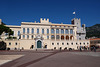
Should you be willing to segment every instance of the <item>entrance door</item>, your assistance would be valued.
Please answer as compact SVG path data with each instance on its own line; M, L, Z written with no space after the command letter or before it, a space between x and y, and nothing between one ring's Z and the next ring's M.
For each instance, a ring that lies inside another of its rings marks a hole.
M39 41L41 40L37 41L37 48L41 48L41 41Z

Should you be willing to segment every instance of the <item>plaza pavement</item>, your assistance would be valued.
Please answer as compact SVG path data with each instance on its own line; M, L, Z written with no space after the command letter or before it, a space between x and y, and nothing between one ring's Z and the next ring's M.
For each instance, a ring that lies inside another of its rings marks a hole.
M45 50L41 51L43 50L37 51L31 51L33 50L29 51L30 50L26 51L0 51L0 56L3 55L8 55L8 57L11 55L18 56L22 56L16 59L13 59L13 61L8 62L0 66L1 67L100 67L100 62L99 64L100 60L100 52L92 52L88 51L90 52L85 51L81 52L77 51L43 51Z

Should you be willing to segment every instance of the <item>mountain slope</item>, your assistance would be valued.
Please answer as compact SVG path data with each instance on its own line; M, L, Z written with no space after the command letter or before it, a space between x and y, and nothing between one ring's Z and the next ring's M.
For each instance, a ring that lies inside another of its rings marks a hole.
M97 25L94 25L90 27L86 27L86 37L90 38L91 37L95 37L100 38L100 24L95 24Z

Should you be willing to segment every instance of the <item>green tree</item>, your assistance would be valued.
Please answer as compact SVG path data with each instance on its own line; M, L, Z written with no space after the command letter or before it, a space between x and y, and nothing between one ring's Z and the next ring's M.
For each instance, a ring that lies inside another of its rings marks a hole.
M4 23L0 25L0 35L4 32L9 34L10 35L8 36L13 35L13 31L8 27L4 25Z

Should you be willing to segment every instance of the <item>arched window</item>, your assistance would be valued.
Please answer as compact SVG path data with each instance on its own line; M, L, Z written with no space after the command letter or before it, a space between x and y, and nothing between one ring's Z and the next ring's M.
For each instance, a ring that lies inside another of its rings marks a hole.
M64 40L64 35L62 35L61 38L61 40Z
M55 36L53 35L51 35L51 39L55 39Z
M70 40L72 40L73 36L70 36Z
M67 34L66 36L66 40L69 40L69 36Z
M56 35L56 39L59 39L59 35Z

